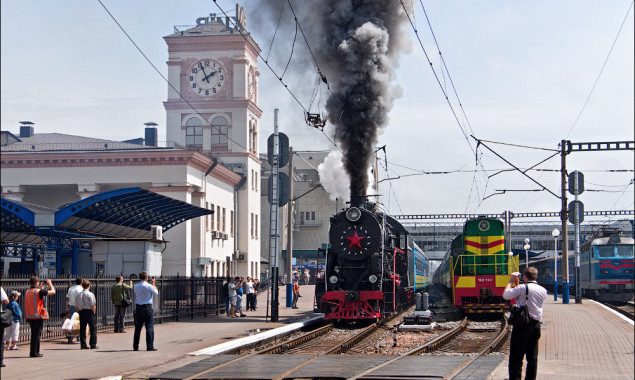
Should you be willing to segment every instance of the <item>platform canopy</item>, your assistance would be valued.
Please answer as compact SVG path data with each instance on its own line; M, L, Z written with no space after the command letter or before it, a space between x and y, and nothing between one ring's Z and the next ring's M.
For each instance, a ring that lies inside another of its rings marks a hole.
M28 204L18 203L2 198L2 243L34 243L42 232L48 230L73 233L89 237L139 238L151 238L151 226L160 225L164 232L179 224L195 217L211 214L214 212L200 207L136 187L103 192L65 206L56 211Z
M48 220L52 221L55 210L44 207L31 204L21 203L14 202L3 197L0 202L1 208L0 220L1 222L1 242L13 242L27 244L43 245L44 243L40 238L36 232L36 220Z

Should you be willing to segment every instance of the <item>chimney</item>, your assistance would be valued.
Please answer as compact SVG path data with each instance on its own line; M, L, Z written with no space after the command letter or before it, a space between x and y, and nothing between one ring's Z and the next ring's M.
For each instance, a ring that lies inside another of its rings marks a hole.
M32 137L34 134L34 126L33 128L34 123L30 121L21 121L20 124L20 132L19 137Z
M363 208L365 206L366 200L366 195L351 195L351 199L350 203L351 207Z
M153 122L147 122L143 124L146 126L145 131L145 146L155 146L155 148L158 144L158 134L156 126L159 125Z

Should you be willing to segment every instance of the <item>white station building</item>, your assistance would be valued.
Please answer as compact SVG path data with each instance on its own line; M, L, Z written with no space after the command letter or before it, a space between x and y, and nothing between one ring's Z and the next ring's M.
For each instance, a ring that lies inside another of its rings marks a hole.
M162 274L188 276L222 276L237 274L244 276L260 276L260 162L258 147L259 121L262 113L257 104L257 59L260 49L246 31L244 11L237 6L237 16L230 20L213 17L198 18L196 25L164 37L169 52L167 98L165 102L167 143L158 143L154 126L146 128L145 144L139 144L141 139L118 142L54 133L37 133L37 126L30 122L23 122L18 134L10 131L17 126L2 126L1 153L1 175L2 199L56 210L66 205L109 190L137 187L213 211L214 214L187 220L168 230L162 237L167 241L162 254ZM71 275L69 267L62 262L60 273ZM94 274L95 262L85 273ZM8 266L5 261L4 272L8 274Z

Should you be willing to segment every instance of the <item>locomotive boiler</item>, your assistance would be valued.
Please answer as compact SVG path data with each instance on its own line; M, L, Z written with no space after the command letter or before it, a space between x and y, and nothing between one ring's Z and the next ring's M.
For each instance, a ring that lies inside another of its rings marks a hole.
M379 319L386 315L400 310L413 302L415 292L423 290L428 284L429 274L428 260L424 253L414 242L407 230L395 219L383 213L374 211L374 204L365 202L365 197L354 197L351 207L331 216L329 234L329 247L326 251L325 274L318 282L316 288L317 311L325 313L325 318L340 320L360 320Z

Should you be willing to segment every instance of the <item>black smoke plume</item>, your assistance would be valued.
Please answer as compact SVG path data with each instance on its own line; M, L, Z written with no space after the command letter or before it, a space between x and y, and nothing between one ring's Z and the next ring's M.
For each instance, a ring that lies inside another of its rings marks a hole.
M334 129L335 138L344 154L343 159L344 166L349 175L351 196L364 196L369 183L368 170L378 134L387 123L387 115L391 108L393 100L400 95L400 88L391 85L399 55L408 45L406 29L408 24L401 0L323 0L319 1L291 1L300 24L305 32L310 46L321 70L328 81L330 92L326 107L329 125ZM259 17L278 18L284 6L289 7L286 0L261 2L257 10Z

